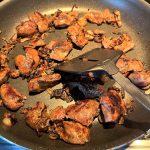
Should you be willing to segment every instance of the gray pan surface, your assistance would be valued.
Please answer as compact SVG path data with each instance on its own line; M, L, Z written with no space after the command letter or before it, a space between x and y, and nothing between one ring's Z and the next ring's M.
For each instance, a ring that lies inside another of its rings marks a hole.
M122 14L123 25L122 30L130 34L133 39L136 45L133 51L129 52L128 55L134 58L140 59L145 62L147 68L150 69L150 5L144 1L140 0L52 0L5 0L0 3L0 29L2 33L0 37L5 37L7 40L15 31L15 27L23 20L27 19L27 15L31 14L33 11L38 10L43 13L50 14L59 9L66 11L69 11L75 3L78 7L76 10L82 13L86 12L88 8L92 10L101 10L105 8L116 9L120 10ZM76 149L85 150L92 150L105 149L119 146L124 145L141 136L150 128L150 113L144 107L137 103L136 102L134 112L131 113L127 118L124 125L109 129L105 129L99 124L96 119L91 129L91 141L83 146L78 145L74 145L68 144L60 140L49 140L47 134L42 134L44 136L38 137L35 132L26 125L22 115L21 115L19 110L16 114L18 121L16 125L11 128L7 128L0 123L0 134L11 141L20 145L33 149L42 149L59 150L57 149L66 150L78 150ZM29 97L25 104L25 107L32 106L38 101L44 101L50 108L54 108L58 105L62 105L66 107L66 103L61 100L51 99L50 98L47 92L44 92L33 96L29 96L27 88L27 81L20 78L14 80L10 79L9 82L20 91ZM71 57L75 57L93 48L100 47L100 45L93 42L91 42L83 48L82 52L78 50L73 50ZM65 30L58 30L54 33L50 33L47 37L46 40L47 44L52 39L65 39ZM14 59L17 54L23 53L22 44L20 44L11 52L9 56L10 60L10 66L14 68ZM108 32L114 28L107 25L103 25L98 27L95 25L88 25L87 29L88 28L99 28L107 30ZM7 109L0 107L0 120L3 113L8 110ZM1 47L4 43L0 40Z

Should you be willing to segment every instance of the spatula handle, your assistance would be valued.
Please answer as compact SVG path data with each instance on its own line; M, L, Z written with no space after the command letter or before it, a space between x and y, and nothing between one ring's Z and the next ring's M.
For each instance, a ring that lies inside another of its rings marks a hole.
M103 67L102 68L112 76L117 83L118 81L118 85L119 83L121 87L134 98L146 108L150 111L150 95L147 95L145 94L138 88L133 84L132 84L130 80L125 77L121 74L113 61L108 61L110 62L105 62Z
M119 83L121 87L125 90L134 98L143 105L150 111L150 96L145 94L141 91L133 84L131 83L129 79L126 78L119 72L111 76L115 79L115 81Z

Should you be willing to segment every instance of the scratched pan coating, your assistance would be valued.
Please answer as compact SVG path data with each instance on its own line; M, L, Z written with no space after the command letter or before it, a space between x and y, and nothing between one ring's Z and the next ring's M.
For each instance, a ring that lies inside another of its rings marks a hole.
M97 10L101 10L105 8L116 9L120 10L122 14L123 25L122 30L130 34L133 39L136 45L133 51L129 52L128 55L135 58L139 59L145 62L146 67L150 69L150 51L149 53L150 45L150 27L150 23L149 19L150 13L150 5L144 1L136 0L137 1L129 0L81 0L56 0L52 1L48 0L24 0L26 1L16 0L11 1L9 0L5 0L0 3L0 29L2 32L1 37L5 37L8 39L15 31L15 27L23 20L27 19L27 16L36 10L38 10L43 13L50 14L59 9L66 11L69 11L74 4L75 4L80 8L76 9L78 12L85 13L88 9ZM132 141L132 140L141 136L150 128L150 114L144 107L137 103L135 105L135 111L130 114L125 121L124 125L109 129L105 129L99 124L97 120L94 123L91 129L91 141L83 146L78 145L74 145L68 144L60 140L49 140L48 135L44 134L40 137L37 136L35 132L26 125L22 115L21 115L19 111L16 114L18 121L16 125L11 128L7 128L0 123L0 134L11 141L18 144L28 148L35 149L44 149L59 150L57 149L66 150L74 150L78 149L83 150L94 150L105 149L125 145ZM62 105L66 107L68 105L61 100L50 99L49 95L45 92L32 96L28 96L27 84L26 80L20 78L14 80L10 79L9 82L20 91L29 97L25 104L25 107L32 106L38 101L44 101L48 105L50 109L54 108L58 105ZM84 47L82 51L78 50L73 50L69 57L75 57L94 48L102 46L93 42L89 42L89 44ZM47 44L51 39L65 39L65 30L59 30L54 33L50 33L47 37L46 40ZM10 66L13 67L14 65L14 59L16 55L23 53L22 44L20 44L9 54L10 60ZM109 32L114 28L107 25L98 26L94 25L88 25L88 28L97 28L104 29ZM6 110L5 108L0 108L0 120L2 115ZM1 40L0 45L4 44Z

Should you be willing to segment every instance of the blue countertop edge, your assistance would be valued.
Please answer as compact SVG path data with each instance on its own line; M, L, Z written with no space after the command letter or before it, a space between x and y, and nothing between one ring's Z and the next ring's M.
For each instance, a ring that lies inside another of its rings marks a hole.
M0 137L0 149L7 150L29 150L27 148L23 147L12 142L1 136Z
M29 150L29 149L16 144L1 136L0 137L0 149L7 150ZM117 150L125 150L126 147L121 147L123 148L117 148Z
M16 144L10 141L2 136L0 136L0 149L7 150L29 150L29 149ZM124 150L128 147L124 146L122 147L117 147L119 148L115 147L117 148L112 148L112 150Z

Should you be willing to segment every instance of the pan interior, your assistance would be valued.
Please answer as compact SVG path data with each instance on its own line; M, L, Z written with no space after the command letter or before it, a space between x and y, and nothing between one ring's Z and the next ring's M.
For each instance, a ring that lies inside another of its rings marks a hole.
M150 22L146 19L150 14L149 6L143 2L139 1L134 2L129 0L122 0L124 1L116 0L95 0L91 2L90 0L84 0L82 1L78 0L74 1L72 0L66 1L68 0L60 1L62 0L51 1L47 0L41 1L32 1L28 0L24 1L15 0L13 1L7 1L0 6L0 17L3 21L0 22L0 29L2 32L1 37L6 37L7 40L15 31L15 27L23 20L27 19L28 15L36 10L38 10L43 13L50 14L59 9L66 11L69 11L75 3L78 7L76 10L83 14L89 9L94 10L100 10L105 8L116 9L120 10L122 14L123 26L120 30L122 32L128 33L132 38L136 46L133 51L129 52L128 55L134 58L140 59L146 63L147 68L150 68L150 54L148 50L150 49L149 38L150 40L150 34L146 31L149 31ZM49 140L47 134L43 134L42 137L38 137L35 132L26 125L22 115L21 115L19 110L15 115L17 116L18 123L10 129L1 124L0 125L0 131L1 135L14 142L20 145L30 148L34 149L39 148L48 149L46 148L55 149L79 149L83 150L92 149L104 149L124 144L141 135L150 128L149 112L139 104L137 102L135 105L135 111L130 114L127 118L123 126L117 126L113 128L109 129L103 129L102 124L101 126L96 119L91 129L91 141L84 146L74 145L68 144L59 140ZM27 95L28 99L25 103L25 107L33 106L37 101L42 101L52 109L59 105L63 105L65 107L69 104L59 99L50 99L49 95L46 91L36 95L32 96L28 94L27 84L26 80L20 78L14 80L10 79L9 82L21 92L26 95ZM89 42L89 44L84 47L83 50L78 50L74 49L68 57L72 58L76 57L92 49L97 48L102 46L99 43ZM45 41L47 43L52 40L59 39L66 39L66 34L65 36L66 29L56 30L56 32L50 33L46 36ZM16 46L14 50L9 54L10 62L10 67L14 68L14 60L16 55L24 53L22 46L28 44L24 43ZM98 26L93 24L89 24L86 28L91 29L97 28L106 30L109 36L114 27L108 25L104 25ZM4 108L0 108L0 120L3 112L9 111ZM58 84L55 88L58 88L62 85ZM3 45L4 44L1 40L0 44ZM110 82L110 86L114 83L112 82L114 81Z

